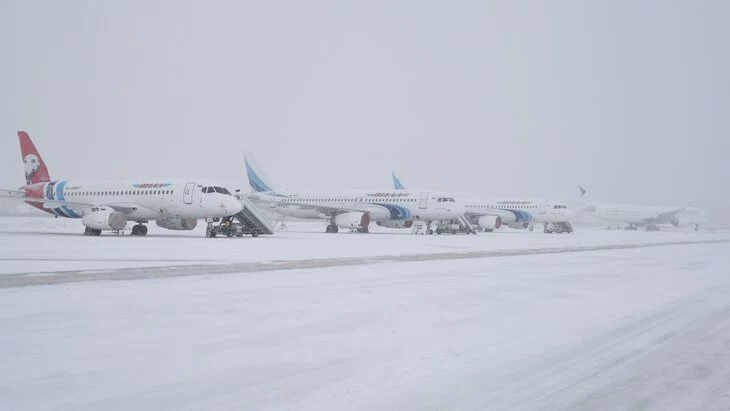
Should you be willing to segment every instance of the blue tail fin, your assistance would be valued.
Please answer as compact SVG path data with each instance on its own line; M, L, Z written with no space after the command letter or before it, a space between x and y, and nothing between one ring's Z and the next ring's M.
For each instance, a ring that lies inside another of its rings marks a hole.
M259 176L254 170L249 163L248 159L244 158L246 170L248 176L249 184L253 191L260 192L274 192Z
M405 190L405 188L398 178L397 177L394 172L392 172L392 176L394 187L397 190Z

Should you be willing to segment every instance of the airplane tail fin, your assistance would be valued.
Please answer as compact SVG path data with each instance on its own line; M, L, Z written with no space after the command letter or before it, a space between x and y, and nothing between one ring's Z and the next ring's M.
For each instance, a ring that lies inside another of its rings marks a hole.
M32 184L51 181L47 167L27 132L23 131L17 131L21 149L21 153L24 164L25 172L26 184Z
M270 193L274 191L269 185L268 186L255 170L261 170L258 164L250 153L245 153L244 160L249 183L251 190L255 192Z
M392 176L394 187L396 190L405 190L405 188L401 182L397 177L394 172L391 172Z
M586 191L582 186L578 185L577 186L580 191L580 196L581 198L587 193L587 189Z

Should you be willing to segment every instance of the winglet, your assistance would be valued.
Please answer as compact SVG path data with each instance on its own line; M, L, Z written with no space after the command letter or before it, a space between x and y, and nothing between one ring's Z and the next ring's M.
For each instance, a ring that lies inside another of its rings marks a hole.
M394 187L397 190L405 190L405 188L392 170L392 176Z
M581 199L586 193L588 191L584 189L584 188L579 185L576 187L578 187L581 193L580 195Z

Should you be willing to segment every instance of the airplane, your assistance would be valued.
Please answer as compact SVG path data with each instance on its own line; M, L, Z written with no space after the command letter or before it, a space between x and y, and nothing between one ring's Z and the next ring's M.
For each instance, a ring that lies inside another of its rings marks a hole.
M222 186L206 182L200 179L176 179L156 178L144 179L75 181L63 180L51 180L47 167L27 132L18 131L25 172L26 184L17 190L0 190L0 197L19 199L36 208L57 217L79 218L85 227L84 235L99 236L103 230L118 232L126 228L128 220L138 222L132 228L131 234L141 236L147 235L147 228L144 224L154 220L159 227L172 230L191 230L196 227L198 219L228 217L242 211L242 205L229 191Z
M706 213L699 209L692 207L658 206L636 205L598 204L590 204L582 209L582 212L595 218L609 223L608 229L620 228L621 224L627 224L625 230L636 230L640 227L645 227L645 231L658 231L661 224L670 224L675 227L692 227L696 232L701 224L707 222L708 218ZM588 192L583 187L578 186L581 198Z
M354 190L342 192L282 194L275 191L264 181L251 165L250 160L245 157L244 161L251 190L247 197L255 203L266 206L268 210L283 216L305 219L325 220L329 222L326 228L325 233L337 233L340 228L347 229L361 233L368 233L370 223L374 222L379 226L390 228L412 228L414 221L426 221L426 234L434 234L431 223L437 223L437 233L441 232L438 224L462 217L464 213L464 206L450 195L432 190L390 190L386 189L364 190Z
M569 221L574 217L575 213L568 208L564 203L550 200L501 200L479 199L464 199L465 216L470 223L480 228L485 232L492 232L504 225L514 229L527 229L532 232L535 224L543 224L545 233L571 233L573 229ZM391 172L395 190L404 190L404 186L393 172Z

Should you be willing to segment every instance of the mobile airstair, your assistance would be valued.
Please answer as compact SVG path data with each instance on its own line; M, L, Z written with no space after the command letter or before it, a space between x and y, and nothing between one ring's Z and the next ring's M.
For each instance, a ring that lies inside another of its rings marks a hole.
M219 234L231 237L235 236L240 237L244 235L250 235L254 237L261 235L274 235L274 226L263 213L260 209L253 204L249 199L242 195L237 194L236 197L241 203L243 207L239 213L233 216L224 218L219 221L212 220L208 222L208 226L206 230L206 236L210 238L216 237Z

